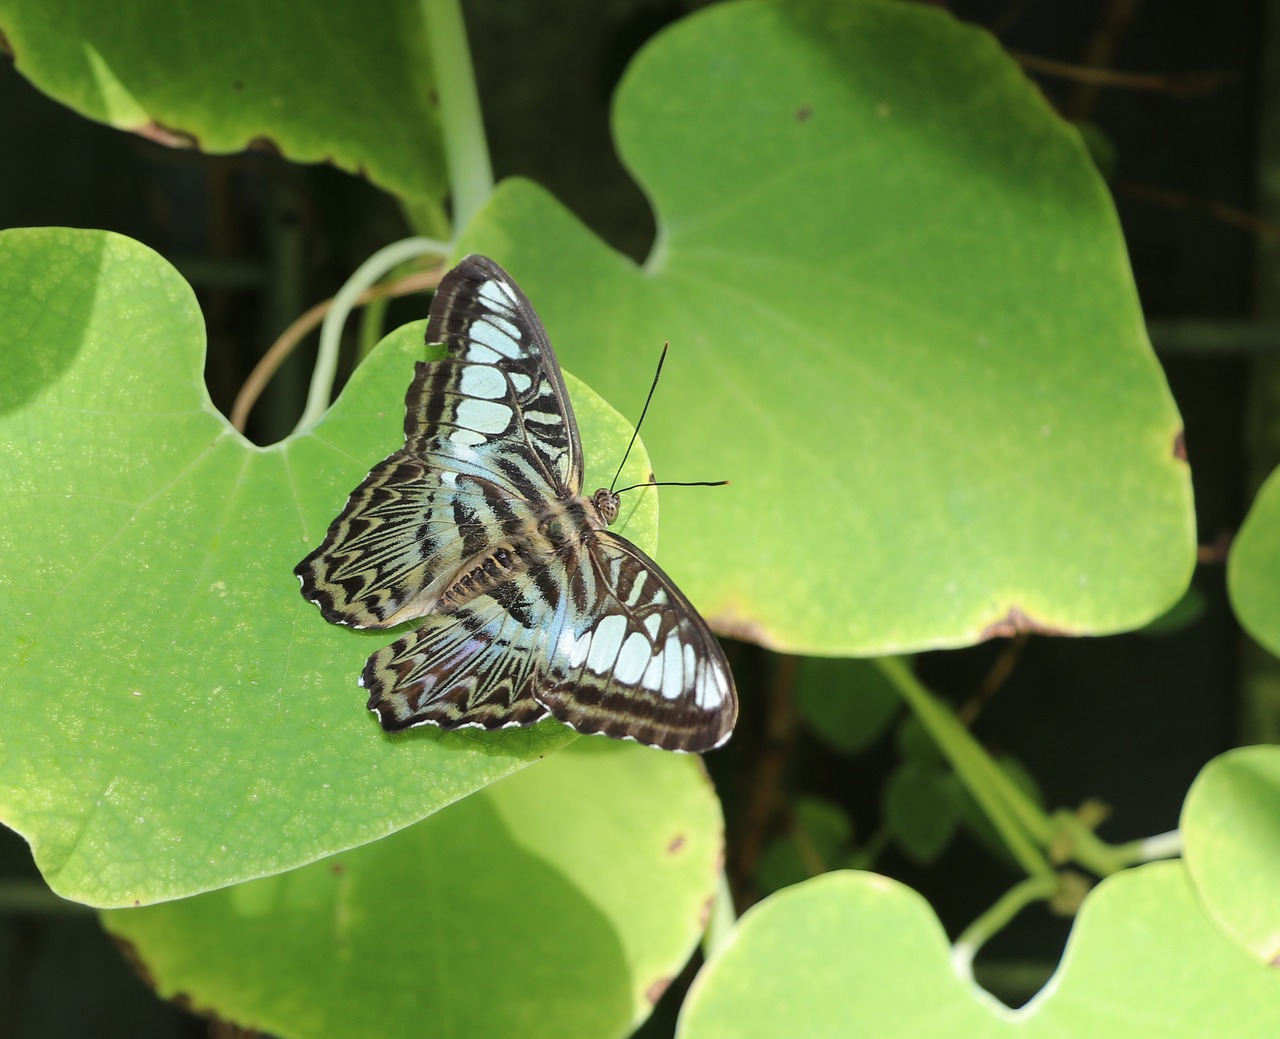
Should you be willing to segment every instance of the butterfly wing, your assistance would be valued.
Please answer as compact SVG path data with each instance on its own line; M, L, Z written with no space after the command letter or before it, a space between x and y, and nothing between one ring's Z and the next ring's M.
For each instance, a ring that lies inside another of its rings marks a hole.
M534 724L548 713L530 694L540 677L542 631L522 612L520 587L514 582L495 590L494 596L481 596L452 613L431 614L417 629L369 657L359 683L369 691L368 708L376 713L385 731L394 731L429 723L445 728L474 727L493 729Z
M421 363L407 399L406 448L423 457L448 458L463 469L507 485L513 492L531 500L552 500L580 493L582 481L582 454L576 421L555 355L542 324L528 299L501 267L484 256L469 255L443 279L434 298L426 336L428 342L444 342L449 357L435 363Z
M444 343L449 354L439 361L419 362L406 399L405 446L378 464L350 497L319 546L295 567L305 598L316 603L327 621L359 627L388 627L433 611L439 592L467 561L501 540L517 535L529 521L530 506L567 497L580 491L582 463L579 436L559 367L540 320L520 289L498 265L484 257L468 256L442 280L432 305L426 341Z
M690 603L653 560L627 540L608 531L596 531L564 569L564 595L568 607L549 654L546 678L532 694L557 719L583 733L600 733L670 750L702 752L721 745L730 735L737 717L737 700L732 675L719 642Z

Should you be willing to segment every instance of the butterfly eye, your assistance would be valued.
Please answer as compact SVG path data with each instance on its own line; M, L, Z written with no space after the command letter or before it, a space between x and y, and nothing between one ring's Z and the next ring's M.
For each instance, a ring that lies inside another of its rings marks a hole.
M606 526L610 526L616 520L619 510L619 501L618 496L606 488L599 488L593 496L593 502Z

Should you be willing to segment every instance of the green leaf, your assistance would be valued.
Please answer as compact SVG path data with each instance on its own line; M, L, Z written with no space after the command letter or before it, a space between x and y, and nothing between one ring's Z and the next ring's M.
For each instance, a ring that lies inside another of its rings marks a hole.
M604 740L582 739L568 749L382 841L282 874L177 902L101 914L107 929L130 944L160 993L250 1027L293 1037L383 1035L574 1037L621 1035L649 1014L653 1002L686 961L702 929L722 850L719 806L698 760Z
M894 688L879 668L869 661L829 659L807 657L799 659L796 676L796 708L818 738L843 753L851 755L861 753L879 738L899 711L901 702Z
M168 143L184 144L211 153L237 152L250 147L271 148L298 162L327 162L370 179L405 199L438 202L444 194L444 167L433 79L420 5L401 0L374 6L352 2L327 2L321 7L294 0L196 5L144 0L109 6L89 0L67 0L53 7L39 0L0 0L0 27L18 70L42 91L89 118Z
M838 805L818 797L799 797L791 807L791 820L786 832L773 839L764 849L757 868L756 882L763 891L770 892L809 878L832 868L846 851L853 837L853 825L845 810Z
M1228 592L1237 617L1247 632L1273 655L1280 656L1280 468L1263 484L1231 547L1227 568Z
M918 863L931 863L943 850L956 830L959 820L957 781L950 770L905 761L891 772L883 792L884 817L899 845L909 858Z
M1280 748L1266 745L1234 749L1210 761L1194 782L1185 801L1181 823L1186 864L1201 899L1212 920L1233 940L1267 964L1280 963L1280 893L1276 881L1280 852Z
M1189 471L1176 450L1182 423L1147 339L1112 201L1080 141L991 37L923 4L809 2L717 4L659 34L632 62L615 98L614 127L620 153L653 204L658 238L642 268L612 251L542 191L526 182L506 182L465 233L466 248L491 254L510 269L543 315L561 357L629 416L637 414L656 353L668 338L673 348L644 430L660 479L731 479L731 487L667 495L663 565L719 630L801 653L866 655L969 643L997 631L1033 626L1076 634L1133 629L1163 612L1187 587L1195 550Z
M421 729L388 738L366 711L356 680L365 658L393 635L331 626L300 595L292 571L372 465L402 443L403 396L423 347L420 323L397 331L360 367L324 421L311 433L265 449L249 444L212 408L203 385L203 334L192 290L162 259L135 242L102 232L44 229L0 232L0 452L6 460L7 493L0 500L0 573L10 574L21 594L7 597L0 667L0 819L27 839L45 879L62 896L111 908L174 898L291 868L393 832L565 744L573 735L558 723L499 733ZM591 479L606 484L630 436L625 420L571 379ZM646 548L655 541L656 505L652 494L638 494L625 530ZM649 467L642 452L628 471L640 480Z
M792 1035L815 1039L849 1036L852 1021L862 1035L929 1037L1028 1037L1151 1035L1190 1039L1211 1035L1264 1039L1280 1030L1280 973L1245 957L1218 933L1200 911L1184 869L1180 863L1158 863L1110 876L1086 897L1058 971L1041 994L1014 1014L972 984L961 980L950 965L946 934L926 902L909 888L870 873L833 873L779 892L744 914L732 937L696 978L680 1020L679 1039L712 1039L753 1035Z

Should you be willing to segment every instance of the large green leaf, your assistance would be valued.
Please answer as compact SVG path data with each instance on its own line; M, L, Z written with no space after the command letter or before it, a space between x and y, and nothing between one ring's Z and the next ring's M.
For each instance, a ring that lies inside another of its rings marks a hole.
M47 880L59 894L101 906L135 905L181 896L287 869L392 832L566 743L571 734L555 723L495 735L422 729L388 738L365 710L356 678L366 657L393 636L329 626L300 595L292 570L371 465L402 443L403 395L423 346L421 323L394 334L363 364L325 420L311 433L264 450L244 441L211 406L202 383L203 331L192 290L163 260L136 242L99 232L46 229L0 232L0 455L6 459L6 492L0 499L0 573L6 577L0 657L0 819L26 837ZM571 380L592 480L606 483L630 431L616 413ZM652 548L657 517L652 495L634 495L627 533ZM641 451L629 475L642 480L648 464Z
M721 848L719 806L697 759L602 740L586 740L385 840L290 872L177 902L102 914L108 930L129 942L159 991L242 1024L288 1036L511 1036L597 1039L624 1034L643 1016L692 951L713 892Z
M1208 763L1194 782L1184 804L1181 826L1188 869L1207 912L1228 936L1266 964L1280 964L1280 888L1276 880L1280 851L1280 748L1271 745L1233 749Z
M1188 467L1179 455L1180 419L1147 338L1112 203L1081 142L989 36L922 4L788 2L719 4L664 31L635 58L618 90L614 121L619 150L653 204L658 239L642 268L612 251L537 187L505 183L463 238L507 265L542 312L562 358L627 414L635 414L657 349L668 338L673 347L645 433L660 479L732 479L730 488L667 494L663 563L719 628L777 647L823 654L866 654L960 644L1021 626L1093 634L1139 626L1165 610L1185 589L1195 559Z
M321 7L298 0L243 0L206 4L143 0L112 6L88 0L64 0L53 6L41 0L0 0L0 26L19 71L47 94L92 119L171 143L187 144L217 154L266 145L302 162L330 161L348 171L366 173L373 181L407 199L437 201L443 196L443 161L438 114L433 101L433 76L419 4L400 0L384 3L327 2Z
M1110 876L1085 899L1058 971L1042 993L1021 1011L1013 1013L953 972L944 930L920 895L894 882L868 873L832 873L773 895L743 917L731 938L696 978L677 1030L681 1039L766 1036L843 1037L850 1035L932 1037L1065 1036L1268 1037L1280 1030L1280 973L1244 956L1213 928L1200 910L1182 864L1164 862Z

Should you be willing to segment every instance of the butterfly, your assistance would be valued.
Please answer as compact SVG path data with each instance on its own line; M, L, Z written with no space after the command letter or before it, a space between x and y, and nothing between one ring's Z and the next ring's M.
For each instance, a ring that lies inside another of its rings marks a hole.
M583 457L578 428L555 354L534 308L509 275L486 256L470 255L443 278L433 300L425 340L447 348L441 360L418 362L406 399L405 446L376 465L351 495L319 546L295 567L305 599L315 603L327 621L359 628L390 628L415 619L419 626L368 658L360 682L384 730L395 731L423 724L491 729L529 726L550 716L582 733L601 733L670 750L702 752L727 741L737 718L737 700L732 674L719 642L687 599L649 556L609 527L619 515L619 496L606 487L582 496Z

